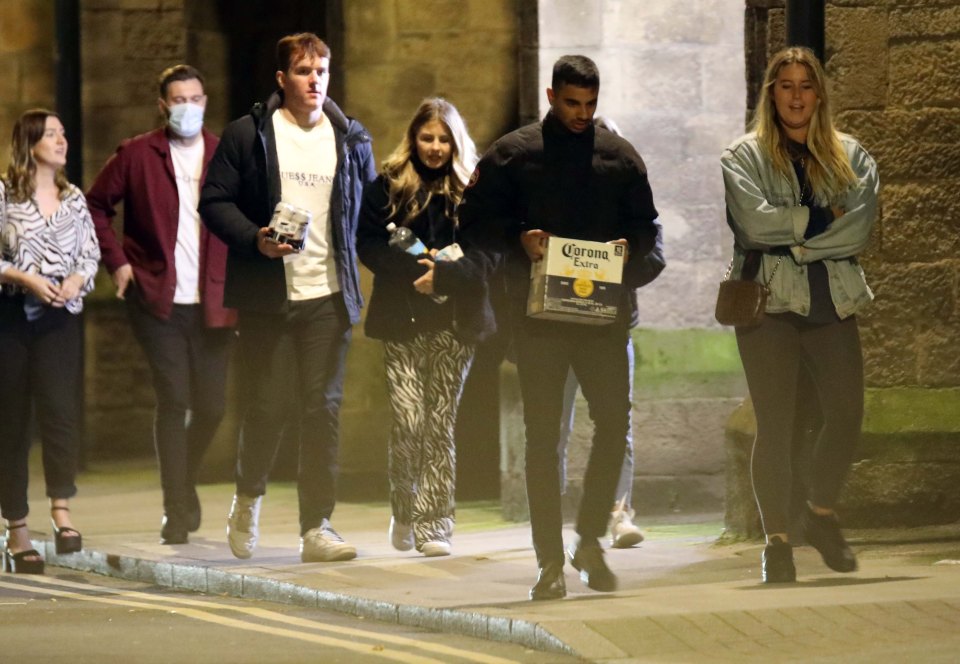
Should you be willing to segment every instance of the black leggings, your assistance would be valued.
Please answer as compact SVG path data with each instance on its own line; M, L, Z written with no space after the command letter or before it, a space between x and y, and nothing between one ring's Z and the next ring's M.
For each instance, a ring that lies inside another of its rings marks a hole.
M799 403L797 387L801 363L812 379L822 414L822 426L813 446L807 499L819 507L833 508L855 453L862 423L864 390L862 351L855 317L832 323L815 325L794 314L767 315L758 327L736 330L738 345L757 419L757 432L751 463L753 487L766 534L785 533L789 530L789 513L794 477L791 454L795 418L799 409L818 408L816 403Z

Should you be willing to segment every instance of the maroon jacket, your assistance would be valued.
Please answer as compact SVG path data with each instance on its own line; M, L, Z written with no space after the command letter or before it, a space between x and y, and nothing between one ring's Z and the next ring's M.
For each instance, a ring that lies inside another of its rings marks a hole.
M140 293L148 309L160 319L167 320L171 314L176 284L174 256L179 218L179 200L169 142L164 129L158 129L123 142L98 175L86 197L99 241L103 262L111 274L124 265L130 263ZM200 295L207 327L230 327L236 323L236 311L223 307L223 291L225 278L227 247L202 224L200 240ZM208 164L218 145L217 137L203 129L204 159L201 186L206 177ZM119 242L111 224L116 204L121 201L124 205L123 244Z

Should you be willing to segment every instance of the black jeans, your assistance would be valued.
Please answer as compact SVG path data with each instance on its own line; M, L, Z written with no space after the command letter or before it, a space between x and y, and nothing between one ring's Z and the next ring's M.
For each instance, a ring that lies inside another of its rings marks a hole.
M339 432L339 412L342 400L346 356L351 338L350 320L341 293L326 297L289 303L285 314L261 314L241 310L239 322L239 346L244 372L245 407L236 472L237 493L247 496L259 496L264 494L285 425L289 422L300 423L298 489L301 535L331 516L335 505Z
M833 508L853 459L859 439L864 407L863 362L857 323L854 317L828 324L811 324L795 314L767 315L758 327L736 330L738 346L757 420L757 432L751 463L753 487L766 534L787 533L793 484L792 450L797 409L818 408L822 410L822 424L813 446L807 499L819 507ZM798 404L798 381L802 363L815 386L818 404Z
M134 285L127 292L127 311L136 337L146 354L151 370L156 399L154 439L161 479L165 513L182 511L196 483L203 457L209 446L224 415L227 370L232 329L205 327L202 305L174 305L168 321L161 320L146 310Z
M60 308L48 308L38 320L29 323L24 312L23 296L4 296L0 297L0 512L8 521L27 517L28 459L31 443L31 407L35 407L36 418L42 443L42 456L47 496L51 498L70 498L75 495L78 452L79 397L83 372L82 317Z
M605 534L624 457L631 410L626 328L619 325L600 327L573 324L523 325L516 332L518 372L523 400L526 435L525 470L533 540L539 565L563 561L560 461L557 446L560 433L565 381L571 366L579 382L594 425L594 433L575 530L583 539L596 539Z

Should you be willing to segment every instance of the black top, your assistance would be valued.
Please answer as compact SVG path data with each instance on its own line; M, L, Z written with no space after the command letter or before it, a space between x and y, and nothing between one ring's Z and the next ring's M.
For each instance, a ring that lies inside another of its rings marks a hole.
M418 215L403 225L400 220L388 217L389 196L385 178L381 175L364 189L357 233L357 249L360 260L375 276L365 324L365 333L372 338L396 341L410 340L419 333L447 329L453 330L462 341L472 343L492 333L494 324L484 282L471 286L457 283L463 272L457 263L437 263L434 275L434 287L438 294L451 295L443 304L415 290L413 282L428 270L416 261L428 255L415 256L389 246L390 233L385 228L391 222L408 227L430 249L442 249L455 240L454 224L447 214L447 200L441 195L435 194ZM427 185L438 175L415 162ZM427 194L420 192L420 201L425 201Z
M812 190L807 181L805 165L811 154L806 145L788 139L787 149L800 186L800 204L809 208L810 216L804 238L809 239L824 232L834 220L833 210L829 207L817 206ZM810 296L810 310L806 318L807 322L820 324L836 322L838 318L832 300L829 283L829 278L826 267L822 261L815 261L807 265L807 271Z
M524 306L529 284L529 262L520 243L521 232L537 228L564 237L603 242L624 238L629 242L631 258L624 267L624 304L620 321L625 329L629 321L629 307L626 301L634 295L632 289L650 280L641 257L646 256L654 246L657 230L655 223L657 215L642 159L630 143L607 130L591 127L579 134L568 130L549 112L543 121L523 127L499 139L484 155L460 206L461 237L488 255L505 256L508 262L507 281L517 310ZM569 323L526 319L525 323L564 326Z

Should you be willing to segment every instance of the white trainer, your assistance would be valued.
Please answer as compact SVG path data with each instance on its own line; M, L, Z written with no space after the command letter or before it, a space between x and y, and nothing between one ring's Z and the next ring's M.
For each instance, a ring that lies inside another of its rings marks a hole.
M643 541L644 537L640 529L633 523L634 509L625 506L625 498L617 502L611 514L611 523L610 528L611 536L610 540L613 548L629 548Z
M251 497L235 494L227 521L227 538L231 551L235 557L242 559L249 559L257 545L259 537L259 529L258 524L262 500L262 496Z
M426 557L434 557L451 555L451 546L448 542L442 541L430 541L423 544L420 549L421 553Z
M408 551L414 548L414 536L412 526L399 522L392 515L388 533L391 544L397 551Z
M354 559L357 554L355 547L346 543L343 539L332 527L327 519L323 519L320 527L308 530L301 539L300 553L302 562L306 563L313 562L321 562L344 561Z

